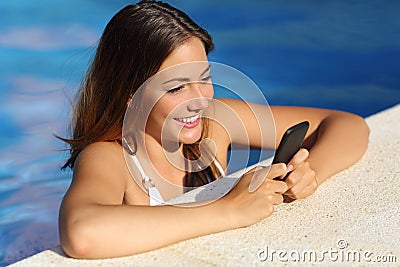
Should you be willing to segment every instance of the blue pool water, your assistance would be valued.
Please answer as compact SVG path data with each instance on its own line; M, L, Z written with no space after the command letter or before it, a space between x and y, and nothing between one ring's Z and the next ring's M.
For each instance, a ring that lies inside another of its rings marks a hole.
M0 267L58 244L57 217L59 204L70 182L71 172L61 172L59 168L67 156L62 150L65 146L51 135L55 133L65 136L67 132L69 102L73 95L104 26L115 12L130 2L122 0L111 1L77 0L64 1L58 0L11 0L0 2L0 237ZM340 109L368 116L400 102L400 21L398 17L400 1L333 1L278 1L250 0L246 1L228 0L187 1L175 0L170 3L184 10L213 35L217 47L210 56L210 60L228 64L244 72L262 89L270 104L297 105Z

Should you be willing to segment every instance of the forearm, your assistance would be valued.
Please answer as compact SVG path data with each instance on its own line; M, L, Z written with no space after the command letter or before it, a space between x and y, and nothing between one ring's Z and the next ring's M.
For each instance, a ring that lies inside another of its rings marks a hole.
M320 184L334 174L348 167L358 161L362 156L367 148L368 142L369 130L363 118L352 114L340 112L335 112L324 119L319 126L317 130L315 142L309 147L310 154L307 160L316 173L318 184Z
M230 229L229 223L221 213L218 202L214 203L194 208L182 208L171 206L162 206L158 207L119 205L88 205L84 207L68 220L60 220L60 237L64 250L71 256L79 258L99 258L114 257L134 254L155 249L190 238Z

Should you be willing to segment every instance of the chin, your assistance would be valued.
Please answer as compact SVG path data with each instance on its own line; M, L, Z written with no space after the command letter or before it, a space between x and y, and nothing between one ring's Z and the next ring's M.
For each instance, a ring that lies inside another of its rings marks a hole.
M189 132L184 132L186 133L181 132L180 137L179 139L181 143L186 144L192 144L200 140L202 132L202 130L200 126L199 129L193 130Z

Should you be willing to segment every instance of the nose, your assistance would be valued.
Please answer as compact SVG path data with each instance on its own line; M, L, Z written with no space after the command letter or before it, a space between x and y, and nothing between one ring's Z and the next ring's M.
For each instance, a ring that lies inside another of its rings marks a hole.
M193 99L188 106L188 110L191 111L199 112L208 108L209 102L208 104L208 99L203 97L198 97L200 98Z
M191 84L192 98L187 108L191 111L199 112L208 108L209 102L208 98L206 98L210 96L205 95L203 91L205 89L203 84L195 83Z

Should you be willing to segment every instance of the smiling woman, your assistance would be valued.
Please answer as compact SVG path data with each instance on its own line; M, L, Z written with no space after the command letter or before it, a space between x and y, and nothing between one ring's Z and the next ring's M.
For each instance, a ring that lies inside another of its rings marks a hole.
M126 6L113 17L105 28L91 66L84 81L75 110L72 139L62 139L71 145L71 155L64 166L73 168L73 180L60 208L59 224L61 245L68 255L78 258L98 258L122 256L151 250L186 239L254 224L272 214L275 205L282 203L284 195L296 199L309 196L330 176L357 161L365 151L368 140L368 129L363 119L353 114L331 110L294 107L270 107L240 100L215 98L207 55L213 47L211 36L181 11L165 3L153 1L142 1L137 4ZM221 198L205 205L187 208L176 207L161 200L184 193L184 189L203 185L217 179L226 172L228 150L235 144L262 149L274 149L287 127L306 120L311 124L303 148L296 153L287 165L282 163L272 164L269 168L245 173L233 189ZM248 190L252 176L262 176L264 183L253 192ZM176 191L166 190L165 184L174 184ZM125 162L126 153L133 160ZM286 180L275 179L287 175ZM124 131L126 122L131 126ZM200 168L194 164L201 162Z
M60 152L66 145L52 137L53 132L66 137L67 126L69 102L77 88L103 29L113 14L132 1L86 1L72 0L63 2L44 0L31 1L23 0L1 1L2 21L0 28L0 57L2 61L0 72L0 182L0 265L6 265L15 261L59 244L57 225L57 216L60 202L71 181L71 171L60 172L59 168L69 156ZM388 0L383 3L373 0L360 2L324 1L316 5L314 0L304 0L288 5L281 1L269 1L249 0L245 2L228 0L212 1L174 1L168 1L188 13L198 23L206 27L217 46L207 57L211 61L224 62L242 71L256 83L270 104L318 107L344 110L366 117L400 102L400 46L398 13L400 1ZM218 80L221 76L214 74L217 66L210 61L214 99L208 99L208 111L217 99L237 96L219 85ZM245 167L240 153L231 149L227 161L227 169L237 170ZM241 96L247 96L246 101L260 103L261 95L256 94L250 85ZM145 204L149 203L149 197L141 191L136 195L127 190L123 197L132 203L143 193L147 198ZM213 152L213 143L223 143L206 138L198 144L202 153L202 144ZM236 88L238 75L230 75L224 81L229 83L228 88ZM149 177L152 167L146 168L146 158L137 157ZM258 162L258 155L251 154L251 164ZM208 114L203 112L200 117L202 127ZM185 81L163 88L175 89ZM224 153L220 151L221 156L215 164L223 163ZM279 116L277 107L272 106L274 117ZM160 187L156 187L163 196L168 193ZM187 121L186 114L175 117ZM310 152L310 158L317 151L315 146ZM97 187L103 183L94 183L89 186ZM281 128L285 128L295 123L289 122ZM129 181L141 178L139 174ZM315 172L322 176L321 169ZM181 177L177 177L177 182L182 182ZM132 189L138 185L133 182Z

